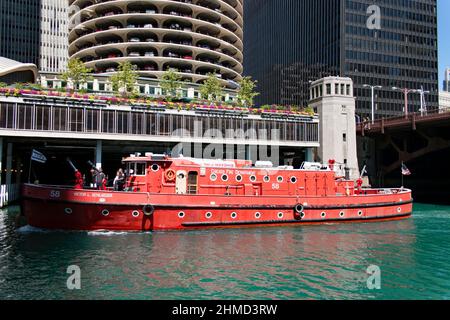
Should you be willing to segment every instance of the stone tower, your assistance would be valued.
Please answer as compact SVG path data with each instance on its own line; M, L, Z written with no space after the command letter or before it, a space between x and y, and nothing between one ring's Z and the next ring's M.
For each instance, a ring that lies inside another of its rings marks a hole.
M355 98L353 94L353 82L351 78L333 77L326 77L311 83L310 92L310 106L319 114L320 122L320 146L318 152L319 161L327 163L331 160L335 160L337 164L341 164L349 169L348 174L351 179L355 179L359 178L359 170L357 156L356 133L355 110Z

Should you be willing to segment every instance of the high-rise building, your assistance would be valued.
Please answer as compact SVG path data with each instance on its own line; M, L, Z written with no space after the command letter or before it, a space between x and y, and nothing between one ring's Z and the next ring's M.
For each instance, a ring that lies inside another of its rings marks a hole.
M243 68L243 7L242 0L202 0L193 2L189 0L181 1L127 1L89 1L69 0L70 6L69 57L80 59L97 73L115 73L119 62L128 61L137 66L140 75L150 78L160 78L166 69L177 69L184 80L196 83L206 79L207 73L213 73L222 80L225 85L241 79Z
M415 89L423 89L431 92L425 96L428 108L436 108L438 104L437 25L436 0L423 0L407 1L385 0L380 1L362 0L248 0L244 1L245 39L244 55L245 59L244 74L253 76L258 82L258 88L261 94L257 99L258 104L287 104L304 105L308 103L310 82L326 76L343 76L352 78L354 82L354 93L357 98L357 113L361 116L368 116L371 112L371 89L363 85L383 86L376 91L377 116L389 116L403 113L404 97L402 91L394 91L391 87ZM420 109L420 95L411 93L409 97L410 109Z
M44 72L62 73L66 67L68 59L68 5L67 1L59 0L41 0L41 31L40 54L40 70Z
M40 0L24 0L20 1L14 0L0 0L0 56L25 63L39 64L40 32Z
M450 92L450 68L448 68L445 70L444 87L444 91Z

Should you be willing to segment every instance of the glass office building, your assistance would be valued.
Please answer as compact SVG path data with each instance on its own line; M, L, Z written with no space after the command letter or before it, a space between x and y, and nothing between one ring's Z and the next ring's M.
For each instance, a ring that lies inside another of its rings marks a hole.
M438 107L437 23L436 0L381 0L377 1L359 0L245 0L244 4L244 18L245 22L244 37L244 73L259 81L258 89L261 94L257 100L258 104L308 105L309 82L325 76L349 76L354 80L357 99L357 113L361 116L369 116L371 108L371 90L363 86L364 84L384 86L376 91L377 116L391 116L403 113L404 97L402 92L392 90L392 87L415 89L423 89L431 92L425 96L428 109ZM419 110L420 106L419 94L411 93L409 97L411 109ZM378 6L380 15L373 15L373 4Z
M450 92L450 68L447 68L445 71L445 75L443 87L444 91Z
M4 57L25 63L32 63L39 66L40 34L40 15L41 5L40 0L0 0L0 56Z

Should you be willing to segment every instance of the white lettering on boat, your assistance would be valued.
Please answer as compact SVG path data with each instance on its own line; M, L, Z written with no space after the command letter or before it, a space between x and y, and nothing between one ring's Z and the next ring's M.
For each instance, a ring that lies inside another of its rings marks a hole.
M233 174L240 175L256 175L256 171L244 170L228 170L212 169L210 173L220 175L224 174L233 175Z
M85 197L90 198L88 197L97 198L112 198L113 196L112 194L102 193L93 193L79 192L75 192L72 194L76 197Z
M92 197L105 198L111 198L114 196L111 194L98 194L94 193L93 192Z
M60 191L51 190L49 195L51 199L52 198L59 198L61 194L60 195Z
M83 192L76 192L75 191L74 196L79 197L86 197L88 196L87 193Z

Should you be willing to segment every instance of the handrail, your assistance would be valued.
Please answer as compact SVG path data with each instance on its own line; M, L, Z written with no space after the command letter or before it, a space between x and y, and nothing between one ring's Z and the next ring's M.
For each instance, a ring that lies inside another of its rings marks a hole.
M436 116L448 114L450 118L450 107L441 107L443 108L432 109L425 112L417 112L411 113L405 116L384 117L380 119L375 120L373 124L371 120L362 121L357 124L357 130L362 132L366 131L370 131L382 129L390 123L407 123L426 120L436 118Z

